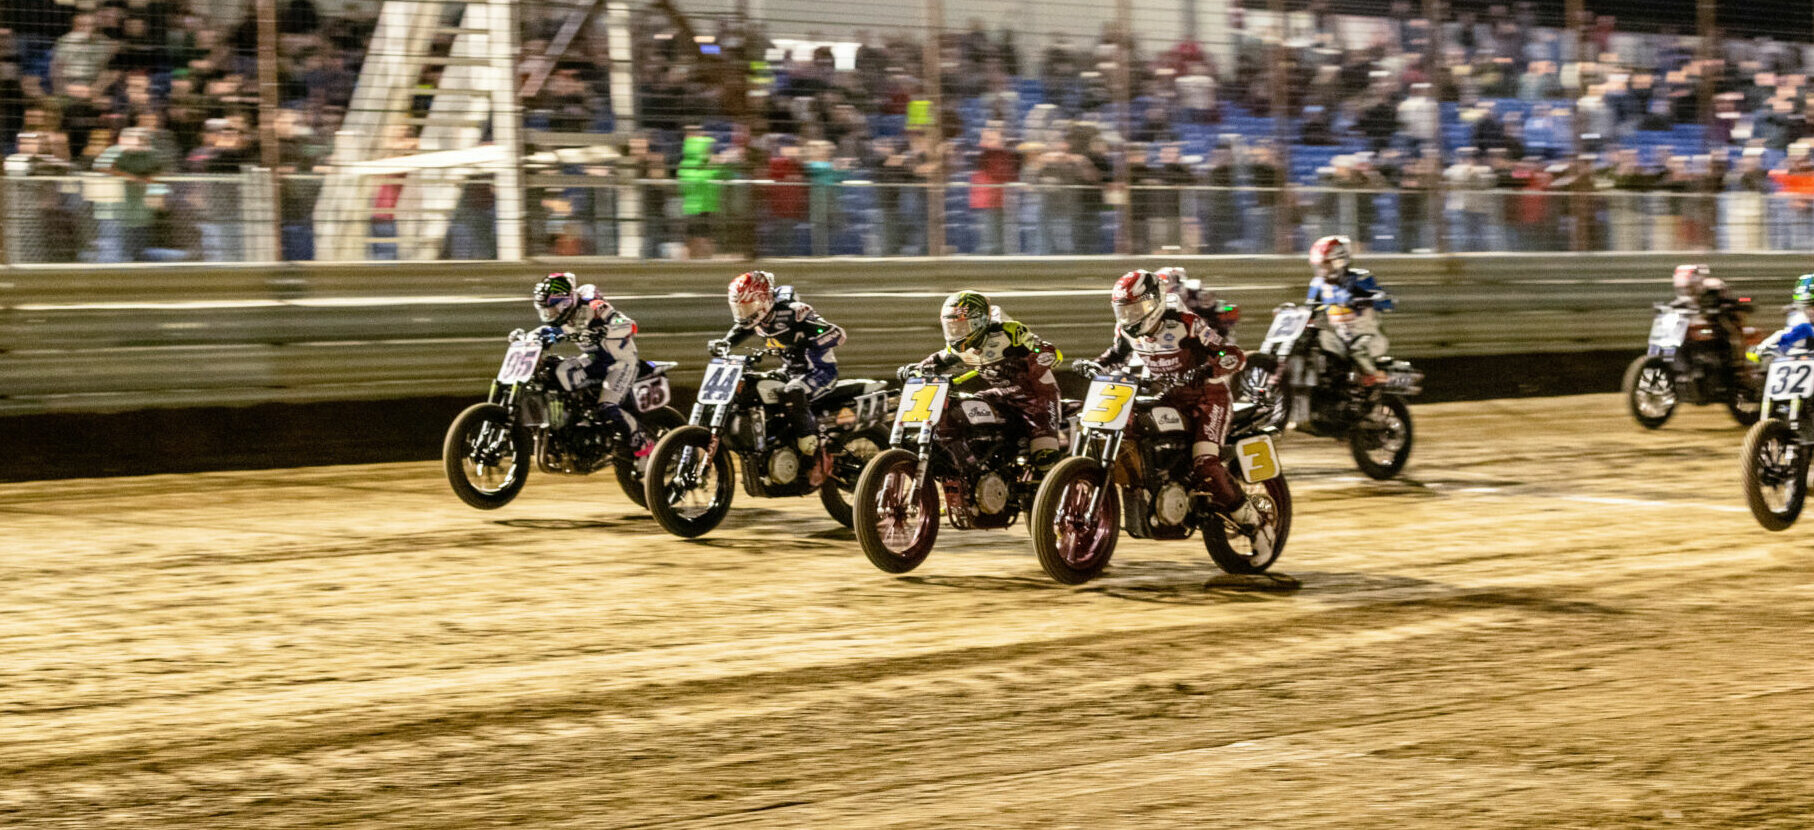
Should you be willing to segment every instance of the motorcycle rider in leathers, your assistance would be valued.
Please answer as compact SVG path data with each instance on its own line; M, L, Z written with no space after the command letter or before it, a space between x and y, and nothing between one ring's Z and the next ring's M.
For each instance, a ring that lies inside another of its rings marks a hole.
M1349 239L1343 236L1325 236L1312 245L1309 257L1314 276L1309 286L1306 302L1320 304L1327 324L1321 328L1319 345L1326 352L1347 358L1355 367L1362 385L1370 386L1385 381L1385 375L1378 369L1376 360L1387 353L1388 343L1379 325L1377 313L1392 310L1393 302L1368 271L1350 267L1352 259Z
M1222 301L1215 292L1197 279L1189 278L1185 268L1180 266L1172 266L1159 269L1153 272L1165 288L1168 302L1203 319L1217 334L1233 342L1234 328L1239 319L1239 308L1233 303Z
M643 366L633 339L638 330L635 322L601 297L593 284L575 286L576 278L571 272L555 272L538 282L533 291L534 305L544 325L533 332L547 347L568 339L580 346L581 355L563 360L555 369L556 379L570 392L597 383L600 388L595 412L602 422L617 426L635 457L645 457L653 445L635 417L621 405Z
M1710 268L1704 264L1683 264L1677 266L1671 279L1676 294L1671 306L1699 314L1709 321L1720 333L1725 367L1731 368L1737 365L1736 356L1745 352L1745 305L1737 299L1733 298L1722 280L1710 275Z
M1262 519L1222 462L1221 450L1229 429L1233 405L1228 379L1238 373L1245 364L1245 354L1193 312L1167 304L1157 275L1138 269L1119 278L1110 296L1116 319L1114 342L1095 362L1081 361L1074 368L1090 375L1102 369L1124 366L1136 353L1141 358L1146 378L1159 382L1161 403L1176 408L1190 423L1194 440L1192 445L1194 490L1208 496L1213 507L1231 518L1245 535L1253 536ZM1255 538L1256 546L1269 541Z
M951 294L942 306L940 320L948 348L927 357L916 366L902 369L903 379L912 367L924 371L940 371L961 364L976 372L991 387L974 395L1020 420L1030 435L1031 462L1038 475L1048 471L1061 456L1059 437L1062 419L1060 387L1053 372L1063 355L1020 322L1000 317L984 295L968 289ZM938 429L955 428L953 419L942 422Z
M765 271L749 271L734 278L728 286L728 300L735 323L725 336L708 344L713 354L722 354L754 335L765 337L767 347L785 350L780 373L784 379L780 397L796 439L796 449L813 462L809 467L809 482L816 487L830 471L830 454L825 451L819 426L810 409L810 401L834 386L839 374L834 348L846 342L844 329L826 320L809 305L799 300L790 287L776 288L773 274Z
M1810 320L1810 309L1814 307L1814 273L1799 276L1792 293L1792 300L1784 327L1768 337L1747 353L1747 358L1754 362L1769 357L1780 356L1799 346L1805 348L1814 347L1814 324Z

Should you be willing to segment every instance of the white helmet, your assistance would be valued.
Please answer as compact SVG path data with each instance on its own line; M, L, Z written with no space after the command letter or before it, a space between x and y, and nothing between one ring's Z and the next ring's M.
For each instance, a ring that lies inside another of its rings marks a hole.
M1316 276L1327 277L1345 271L1351 261L1350 242L1346 236L1332 235L1317 240L1310 249L1309 261Z

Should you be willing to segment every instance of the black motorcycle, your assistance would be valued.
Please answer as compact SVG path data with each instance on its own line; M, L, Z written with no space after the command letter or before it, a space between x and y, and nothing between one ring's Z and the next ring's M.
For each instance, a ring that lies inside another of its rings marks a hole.
M1277 429L1293 428L1308 435L1346 439L1358 468L1371 478L1382 480L1398 475L1407 463L1415 437L1406 398L1421 393L1423 376L1406 361L1382 358L1376 362L1387 379L1376 386L1361 385L1347 356L1331 354L1320 346L1319 305L1284 304L1276 307L1270 328L1259 350L1248 355L1248 366L1241 375L1240 393L1257 408L1256 418Z
M1763 417L1747 431L1742 454L1742 478L1748 505L1758 524L1771 531L1787 530L1798 519L1807 495L1811 450L1814 450L1814 352L1798 350L1769 362L1760 409Z
M443 452L444 469L455 494L464 502L479 509L496 509L512 501L524 485L532 460L545 474L587 475L612 465L621 488L640 507L643 503L643 469L618 426L594 420L596 393L588 388L574 393L564 389L553 374L560 361L535 335L520 333L512 338L503 364L490 389L487 401L467 408L456 417L445 436ZM677 363L645 361L624 402L653 440L683 423L679 412L668 406L670 389L667 373Z
M1031 462L1030 437L1019 419L999 410L986 400L952 393L952 386L976 376L972 371L954 377L912 369L902 394L888 449L875 456L861 473L853 498L854 530L865 555L879 570L903 574L919 566L930 554L938 534L941 498L951 525L958 529L1000 529L1009 527L1031 504L1039 483ZM944 419L952 419L957 429L938 430ZM1075 415L1077 403L1066 401L1066 415Z
M1097 576L1109 562L1122 529L1135 538L1179 540L1200 529L1209 556L1224 571L1237 574L1262 573L1278 560L1291 528L1292 508L1290 491L1270 436L1278 431L1257 418L1258 410L1248 405L1237 406L1223 457L1263 520L1252 535L1242 533L1228 517L1191 492L1192 437L1180 411L1144 394L1153 382L1122 371L1095 376L1080 415L1069 456L1054 467L1041 484L1028 519L1038 560L1049 576L1064 584L1080 584Z
M760 349L745 355L719 354L708 365L687 425L673 430L651 451L645 484L647 505L660 527L674 535L691 539L714 529L730 510L734 488L731 456L737 456L745 491L754 498L805 496L816 489L829 515L848 528L852 523L849 496L866 461L886 447L887 433L882 424L893 403L887 382L874 380L841 380L810 403L832 459L830 474L818 486L811 483L811 459L803 456L781 401L782 378L752 373L764 357L783 354L783 349Z
M1696 309L1658 302L1645 355L1635 358L1624 375L1622 388L1634 419L1647 429L1658 429L1670 418L1680 402L1702 405L1723 403L1737 423L1748 426L1759 420L1762 378L1751 365L1738 362L1726 335L1715 321ZM1749 311L1749 304L1739 304L1738 311ZM1748 341L1753 333L1745 331Z

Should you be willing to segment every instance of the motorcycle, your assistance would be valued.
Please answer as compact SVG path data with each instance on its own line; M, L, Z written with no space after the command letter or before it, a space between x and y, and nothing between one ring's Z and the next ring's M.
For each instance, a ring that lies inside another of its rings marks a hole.
M1270 534L1271 547L1257 546L1203 496L1191 494L1192 437L1180 412L1150 395L1152 382L1127 371L1095 375L1081 412L1068 457L1055 466L1038 489L1028 521L1039 563L1049 576L1063 584L1084 584L1107 567L1122 528L1134 538L1180 540L1200 529L1207 552L1218 567L1231 574L1261 573L1275 563L1283 550L1291 527L1292 507L1290 491L1272 437L1278 430L1264 421L1261 409L1237 405L1223 457L1264 521L1255 534Z
M1345 357L1330 354L1320 346L1321 327L1316 316L1323 306L1286 303L1275 308L1271 325L1258 352L1248 355L1248 365L1241 376L1240 391L1256 408L1255 418L1276 429L1292 428L1312 436L1346 438L1354 461L1363 473L1377 480L1391 479L1404 469L1412 449L1415 434L1406 398L1422 393L1423 374L1406 361L1382 357L1377 363L1387 380L1373 387L1360 385Z
M1038 484L1031 461L1030 439L1019 420L999 411L989 401L951 392L953 386L977 375L975 371L953 376L916 373L905 382L888 449L873 457L859 477L853 499L855 533L866 558L880 570L896 574L911 571L926 560L938 536L941 495L951 524L955 529L1004 529L1031 505ZM948 417L961 427L942 434L936 427ZM1075 415L1077 402L1065 401L1066 417Z
M1769 531L1785 531L1797 521L1807 496L1810 452L1814 447L1814 352L1798 350L1769 362L1760 408L1762 417L1747 431L1742 452L1742 479L1748 505L1759 524Z
M1747 426L1758 422L1761 396L1760 377L1749 364L1735 366L1729 355L1725 336L1713 320L1693 309L1658 302L1650 331L1646 354L1633 360L1624 375L1622 388L1634 419L1646 429L1657 429L1667 422L1681 401L1699 405L1723 403L1737 423ZM1753 345L1761 336L1748 325L1742 330L1748 345ZM1749 310L1749 304L1740 304L1740 310Z
M852 524L849 496L866 461L886 447L887 433L881 425L893 402L886 381L843 379L809 403L832 458L831 472L819 486L811 483L810 459L802 456L781 404L782 379L752 373L764 357L783 354L783 350L767 348L740 355L720 353L709 362L687 424L672 431L652 450L645 484L647 505L659 525L673 535L692 539L716 528L730 510L733 495L732 456L737 455L744 489L751 497L772 498L807 495L817 489L826 512L846 528Z
M592 420L596 399L593 390L567 391L553 374L561 359L532 333L512 336L510 345L485 402L469 406L454 419L444 439L443 458L445 472L456 495L467 504L478 509L495 509L510 503L522 489L532 462L547 474L588 475L610 464L625 495L643 507L643 465L635 457L617 426ZM624 402L652 440L683 423L679 412L668 405L671 395L667 373L676 363L644 361Z

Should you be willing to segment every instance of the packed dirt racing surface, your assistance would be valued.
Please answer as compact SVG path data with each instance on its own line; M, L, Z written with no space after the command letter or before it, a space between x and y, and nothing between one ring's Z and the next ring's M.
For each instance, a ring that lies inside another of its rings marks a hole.
M1037 567L1026 532L944 532L923 568L900 578L877 572L813 499L739 500L724 527L699 541L668 538L603 476L580 480L534 475L516 503L490 514L459 504L434 463L0 485L4 593L0 591L0 827L335 828L876 827L1814 827L1814 524L1770 535L1747 514L1738 484L1739 430L1721 409L1688 409L1657 433L1638 429L1615 395L1417 406L1418 445L1402 482L1363 480L1339 444L1293 435L1280 444L1297 505L1289 546L1271 575L1221 576L1198 542L1123 541L1105 577L1076 589L1051 583Z

